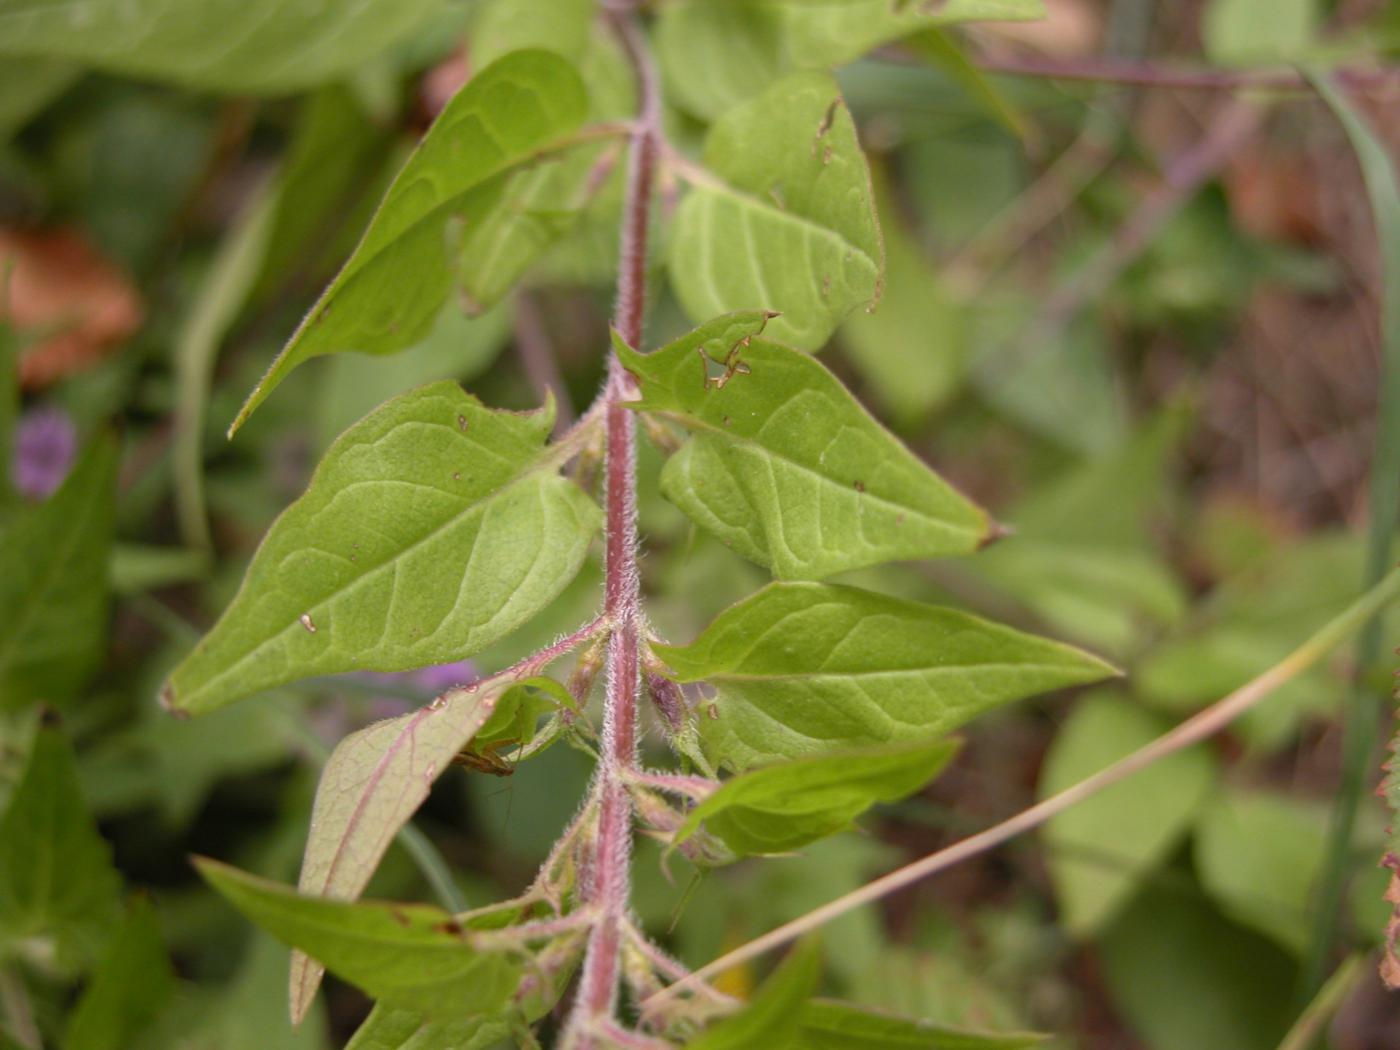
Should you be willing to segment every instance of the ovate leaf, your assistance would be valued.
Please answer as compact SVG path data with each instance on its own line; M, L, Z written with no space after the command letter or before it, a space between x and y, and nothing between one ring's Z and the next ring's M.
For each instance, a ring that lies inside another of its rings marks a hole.
M718 690L712 717L700 721L716 760L740 770L759 762L830 753L838 749L929 738L945 732L994 707L1036 693L1099 680L1115 673L1110 666L1081 650L1006 628L953 609L930 606L843 586L808 583L773 584L721 613L690 646L655 646L656 652L681 682L707 681Z
M1045 1042L1045 1035L1024 1032L988 1033L973 1032L891 1015L853 1004L817 999L807 1003L801 1008L799 1036L794 1046L806 1050L1028 1050Z
M303 896L288 886L251 875L203 857L195 862L204 878L251 919L284 942L318 958L331 971L388 1004L439 1018L490 1014L501 1010L517 984L522 962L501 952L477 949L471 932L446 911L427 905L374 902L343 902Z
M302 894L351 901L360 895L396 834L428 796L433 783L491 716L511 681L504 679L452 690L414 712L368 726L341 740L323 769L317 791L298 887ZM290 988L292 1017L299 1022L313 1001L324 968L299 951L293 957Z
M14 512L0 539L0 707L13 707L37 700L65 700L73 696L90 675L101 656L106 635L109 596L108 567L114 522L117 443L103 434L92 443L57 492L46 503Z
M171 675L162 697L173 710L198 713L297 678L360 669L396 671L459 660L504 636L546 606L576 574L601 513L579 488L554 473L543 445L553 423L552 407L526 414L489 410L452 383L442 381L392 400L344 434L328 451L305 494L276 521L252 561L242 587L220 621Z
M139 897L105 949L101 962L73 1012L65 1044L66 1050L123 1050L136 1044L137 1040L160 1015L175 990L176 980L162 940L157 916L148 901Z
M167 3L162 0L73 0L64 3L0 0L0 54L59 57L77 60L108 71L169 81L196 88L243 93L282 93L316 85L351 70L397 43L435 13L442 0L398 0L390 4L326 3L321 0L200 0L196 3Z
M854 124L833 80L825 74L807 73L787 78L726 114L710 129L703 160L713 177L705 177L688 194L677 211L669 254L672 283L687 313L698 322L725 312L758 309L782 313L772 322L771 335L804 350L818 350L845 315L878 299L884 259L867 166L858 144Z
M798 944L740 1012L717 1023L687 1045L687 1050L749 1050L756 1047L783 1047L791 1045L797 1035L802 1004L814 993L821 973L821 954L818 942L812 937Z
M50 942L59 965L70 966L92 957L116 915L121 880L112 866L109 847L96 830L82 797L73 755L60 729L45 726L36 733L26 770L0 823L0 958L20 947L21 943L41 938Z
M477 74L445 107L390 188L354 253L314 306L246 402L232 426L235 430L293 367L314 356L349 350L387 355L415 343L427 333L452 288L455 256L465 230L488 212L502 190L504 176L521 165L563 149L584 120L588 106L585 88L571 65L555 53L522 50L506 56Z
M634 407L675 417L694 435L667 463L661 479L662 491L690 517L740 553L786 579L812 579L890 560L920 558L970 552L989 539L992 527L987 515L950 487L873 419L830 372L806 354L752 338L763 328L763 314L746 313L719 318L654 353L642 355L616 347L626 367L639 379L643 400ZM720 385L707 379L707 358L730 358L741 366Z
M474 1017L445 1020L432 1020L415 1011L394 1008L381 1003L376 1006L346 1046L346 1050L436 1050L440 1048L455 1050L489 1050L503 1044L512 1032L509 1023L496 1018Z
M692 810L674 838L679 843L699 829L701 823L738 855L790 851L849 827L852 821L876 802L892 802L910 795L939 774L958 749L956 740L937 741L834 754L766 766L732 778Z
M1050 868L1065 929L1078 936L1095 931L1126 903L1154 868L1166 859L1189 828L1212 785L1215 770L1209 753L1199 748L1174 752L1133 776L1089 798L1052 819L1045 830ZM1096 773L1163 734L1171 724L1111 692L1083 697L1056 735L1042 770L1040 794L1046 798Z

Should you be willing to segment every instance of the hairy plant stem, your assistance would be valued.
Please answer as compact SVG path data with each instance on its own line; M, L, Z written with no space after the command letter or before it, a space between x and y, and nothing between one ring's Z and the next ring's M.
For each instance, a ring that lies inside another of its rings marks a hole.
M605 562L604 615L612 626L606 662L607 684L601 755L593 790L599 806L598 833L582 892L597 916L589 940L565 1043L581 1049L597 1046L599 1034L613 1027L621 969L622 935L629 904L633 809L626 778L637 766L637 731L642 617L637 561L635 445L635 419L625 403L633 394L632 379L613 354L603 395L605 420ZM630 143L614 321L615 330L629 346L640 348L645 310L648 231L658 149L660 107L656 79L639 30L627 15L619 14L611 19L636 72L642 102Z

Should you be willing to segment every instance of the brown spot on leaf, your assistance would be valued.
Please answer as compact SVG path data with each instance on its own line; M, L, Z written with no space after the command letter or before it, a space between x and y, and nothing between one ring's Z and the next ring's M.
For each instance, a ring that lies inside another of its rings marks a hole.
M866 487L863 481L859 480L854 480L854 487L857 492L862 494L866 491Z

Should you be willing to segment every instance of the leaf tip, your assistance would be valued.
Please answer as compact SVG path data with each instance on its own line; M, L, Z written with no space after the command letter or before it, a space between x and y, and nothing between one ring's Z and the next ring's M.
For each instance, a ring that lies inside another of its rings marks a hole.
M186 720L190 718L190 712L179 705L172 680L167 680L162 686L157 696L158 703L165 713L178 720Z

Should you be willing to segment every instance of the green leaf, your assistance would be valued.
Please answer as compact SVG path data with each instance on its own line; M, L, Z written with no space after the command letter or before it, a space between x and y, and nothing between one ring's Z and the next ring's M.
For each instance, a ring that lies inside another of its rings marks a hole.
M511 1035L511 1026L506 1022L492 1017L475 1017L446 1020L432 1020L415 1011L392 1008L381 1003L376 1006L346 1046L346 1050L462 1050L490 1050L502 1044Z
M467 229L491 208L509 171L566 147L586 116L588 104L584 85L568 62L549 51L514 52L478 73L448 103L390 187L357 248L291 338L240 411L231 429L235 430L296 365L318 355L347 351L388 355L415 343L427 333L453 286L456 247Z
M1201 33L1207 55L1216 63L1231 65L1290 62L1303 58L1312 42L1320 20L1318 0L1211 0L1202 16Z
M797 1035L802 1004L815 992L821 973L821 953L819 943L814 936L797 944L774 973L740 1012L715 1024L687 1045L687 1050L749 1050L756 1047L781 1047L791 1044Z
M51 941L60 964L66 967L90 958L108 933L117 909L120 880L112 865L110 849L95 827L82 797L72 750L60 730L47 726L36 733L26 770L0 823L0 951L0 958L22 946L23 942L41 938Z
M892 802L910 795L938 775L959 749L956 740L937 741L820 756L758 768L731 779L689 812L687 819L674 836L679 844L703 826L739 855L789 851L848 828L855 818L877 802Z
M1028 1050L1045 1042L1047 1037L1036 1033L984 1033L961 1030L891 1015L853 1004L817 999L807 1003L801 1008L799 1037L794 1045L805 1050Z
M15 57L0 63L0 142L6 142L77 80L82 70L68 61L43 58Z
M1173 889L1150 887L1103 933L1098 945L1101 971L1114 1005L1145 1045L1157 1050L1201 1050L1218 1047L1233 1050L1275 1050L1294 1015L1285 989L1293 988L1297 970L1281 951L1264 939L1229 922L1207 904L1196 886Z
M1075 936L1094 932L1126 904L1146 877L1169 856L1188 829L1211 788L1215 773L1211 754L1199 747L1174 753L1051 819L1044 834L1049 852L1049 864L1064 927ZM1042 769L1039 794L1044 799L1094 774L1163 734L1171 724L1137 707L1116 693L1102 692L1080 698L1068 721L1058 730Z
M127 1050L162 1012L175 991L176 979L162 940L160 927L154 910L146 899L138 898L113 936L96 971L73 1012L64 1045L67 1050Z
M1224 913L1236 921L1257 930L1295 953L1301 953L1308 942L1313 894L1324 859L1328 809L1314 801L1255 791L1223 790L1199 816L1194 854L1202 883Z
M110 435L100 435L90 445L58 491L44 504L21 509L12 514L0 545L0 707L13 707L39 700L68 700L82 687L101 659L107 631L109 595L108 566L114 526L117 447Z
M492 715L511 682L503 679L452 690L412 713L373 724L341 740L323 769L318 786L298 886L302 894L342 900L358 899L397 833L426 799L435 781ZM322 966L298 951L292 959L291 1010L294 1021L300 1021L311 1005L323 974Z
M541 255L572 228L599 189L598 168L608 150L617 156L621 141L578 146L552 161L511 174L498 195L483 195L481 206L468 215L458 252L456 275L461 300L474 313L499 301ZM589 116L594 121L630 119L636 112L634 76L613 32L596 18L594 0L494 0L481 10L472 40L473 60L485 62L519 48L541 48L558 53L576 66L590 98Z
M996 706L1040 692L1100 680L1115 673L1110 666L1080 650L1003 627L956 610L925 605L844 586L807 583L774 583L725 611L689 646L654 646L656 653L682 682L707 681L717 689L713 718L701 718L702 729L717 760L741 770L760 762L828 753L834 749L924 739L943 733Z
M158 0L74 0L62 3L34 3L29 0L0 0L0 54L73 59L110 72L163 80L195 88L240 93L286 93L317 84L354 69L409 35L435 13L443 0L403 0L390 4L323 3L318 0L216 0L171 4Z
M515 988L523 964L501 952L478 950L473 934L448 913L434 906L377 902L342 902L300 895L290 887L245 873L205 857L194 862L205 879L248 917L286 943L316 957L334 973L386 1003L437 1018L494 1014L502 1010Z
M306 493L275 522L252 561L240 592L211 632L173 672L161 695L172 710L199 713L293 679L358 669L403 670L461 659L504 636L548 605L578 571L601 513L578 487L556 475L544 443L553 423L552 406L527 414L488 410L452 382L426 386L391 401L340 437L319 466Z
M938 68L970 98L1012 135L1028 146L1033 145L1034 136L1025 116L1014 102L996 86L992 79L968 58L964 50L951 33L936 27L912 35L905 40L905 46Z
M783 314L772 322L770 335L805 350L819 350L841 320L858 307L874 303L879 298L884 256L867 167L857 141L854 124L833 80L825 74L808 73L791 76L725 114L712 128L705 143L704 160L707 169L677 209L668 260L673 288L687 312L696 322L736 310L770 310Z
M326 1036L329 1026L322 1012L316 1011L296 1028L290 1022L284 1000L288 982L288 954L284 946L268 933L257 929L252 936L233 980L214 1006L200 1010L199 1034L190 1050L324 1050L329 1044Z
M1181 405L1168 408L1143 425L1111 454L1095 457L1034 488L1030 496L1005 512L1015 532L1015 541L993 546L967 568L1017 598L1057 630L1116 654L1130 654L1146 636L1178 621L1185 612L1186 597L1158 548L1150 528L1170 506L1169 465L1190 417Z
M669 98L699 117L712 119L764 87L787 71L798 69L826 69L848 63L873 49L929 27L981 20L1027 20L1044 16L1042 0L951 0L938 4L882 0L683 0L663 6L657 28L657 51Z
M746 557L770 568L779 579L814 578L895 559L912 559L970 552L988 540L992 527L988 517L924 465L863 409L828 370L804 353L753 339L764 327L762 313L722 316L652 354L641 355L617 345L623 364L638 378L643 398L634 408L673 416L694 435L667 463L661 478L662 491L690 517ZM711 357L736 354L746 372L735 372L718 390L707 380L703 353Z

